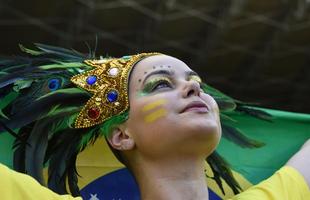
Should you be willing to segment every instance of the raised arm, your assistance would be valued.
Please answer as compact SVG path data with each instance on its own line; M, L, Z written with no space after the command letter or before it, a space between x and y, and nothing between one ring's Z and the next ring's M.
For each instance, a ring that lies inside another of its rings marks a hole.
M298 152L285 164L298 170L304 177L307 183L309 188L310 188L310 139L308 139Z
M29 176L21 173L16 172L3 165L0 162L0 199L13 200L22 200L20 199L27 200L35 199L54 200L82 200L82 197L73 197L69 195L60 195L55 193L49 189L39 184L36 180Z

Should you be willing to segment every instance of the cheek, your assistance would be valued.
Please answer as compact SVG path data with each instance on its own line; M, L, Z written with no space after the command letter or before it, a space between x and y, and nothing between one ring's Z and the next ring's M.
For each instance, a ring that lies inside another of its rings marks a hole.
M151 124L165 117L168 113L166 106L167 102L167 99L163 98L161 98L154 101L152 101L142 106L141 113L143 117L143 122L147 124Z
M219 109L218 105L213 97L207 94L205 94L205 98L204 96L206 102L210 105L211 109L212 112L215 120L215 122L217 126L216 130L217 130L218 141L221 137L222 133L220 117L219 113Z
M163 131L165 122L170 112L168 111L169 105L168 98L159 97L155 99L154 98L150 99L146 98L132 102L130 109L128 123L129 128L130 126L130 131L133 133L136 143L144 146L146 145L150 145L157 142L159 140L163 138L159 135L163 133Z
M219 108L214 98L208 94L204 93L203 94L202 92L200 96L202 100L206 102L209 107L210 105L210 108L214 113L218 115L219 113Z
M165 117L168 113L167 106L168 102L168 98L158 98L154 99L148 99L140 101L136 101L129 107L131 107L129 115L130 118L137 120L136 122L139 123L137 122L147 125L147 124L151 124Z

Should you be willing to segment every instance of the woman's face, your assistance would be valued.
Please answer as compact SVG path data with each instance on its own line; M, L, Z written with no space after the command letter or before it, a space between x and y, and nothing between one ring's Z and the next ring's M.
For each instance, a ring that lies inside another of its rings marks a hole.
M200 155L207 156L214 150L220 139L221 132L218 107L214 99L200 89L199 79L198 75L194 72L182 61L166 55L156 55L144 59L138 62L131 73L129 87L129 95L130 105L129 118L125 124L127 130L135 142L135 147L141 154L147 158L155 159L170 155Z

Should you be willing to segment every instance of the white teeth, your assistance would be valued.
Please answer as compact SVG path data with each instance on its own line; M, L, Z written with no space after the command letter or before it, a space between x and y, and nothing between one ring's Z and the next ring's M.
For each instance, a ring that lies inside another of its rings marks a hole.
M118 73L118 68L111 68L108 73L109 73L110 76L116 76Z

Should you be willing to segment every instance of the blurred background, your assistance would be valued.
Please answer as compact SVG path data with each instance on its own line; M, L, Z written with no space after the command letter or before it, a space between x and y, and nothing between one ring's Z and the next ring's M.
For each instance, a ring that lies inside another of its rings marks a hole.
M310 0L304 0L168 0L64 0L60 1L44 0L0 0L0 56L6 56L23 55L18 47L19 43L31 48L33 43L42 43L76 49L81 52L88 53L89 49L97 49L97 55L121 56L140 52L159 51L179 58L200 74L207 83L237 99L258 104L264 107L299 112L310 113L310 18Z

